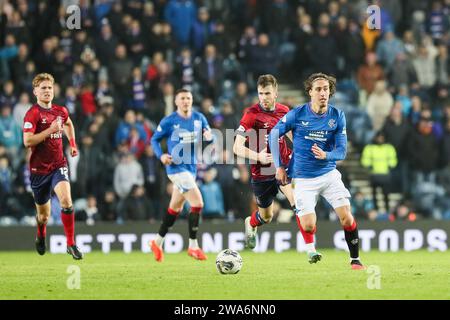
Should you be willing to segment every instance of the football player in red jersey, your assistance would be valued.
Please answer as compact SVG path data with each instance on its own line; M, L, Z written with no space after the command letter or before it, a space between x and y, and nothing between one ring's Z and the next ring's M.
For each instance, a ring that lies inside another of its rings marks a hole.
M47 73L42 73L35 76L32 82L33 92L37 99L37 103L32 106L25 115L23 127L23 135L24 145L32 150L30 161L30 180L37 212L37 223L36 250L41 255L45 254L46 248L46 225L51 213L50 199L52 190L57 196L61 206L61 218L67 240L67 253L77 260L83 259L83 255L79 250L74 241L74 213L71 195L67 163L63 150L62 132L64 131L70 143L72 158L78 154L78 150L75 140L74 126L65 107L52 104L54 96L53 86L55 82L53 76Z
M276 102L278 91L278 84L276 78L272 75L268 74L259 76L257 83L257 87L259 103L247 108L240 122L233 148L234 153L238 156L251 160L251 173L252 179L251 184L257 203L258 209L245 219L245 243L248 248L253 249L256 245L256 237L257 227L270 222L273 216L273 200L280 189L287 198L294 210L295 210L292 188L290 182L285 185L280 185L276 179L272 156L268 147L267 138L271 130L285 114L289 113L289 108ZM280 152L283 164L288 168L291 156L291 151L288 147L284 138L280 140Z

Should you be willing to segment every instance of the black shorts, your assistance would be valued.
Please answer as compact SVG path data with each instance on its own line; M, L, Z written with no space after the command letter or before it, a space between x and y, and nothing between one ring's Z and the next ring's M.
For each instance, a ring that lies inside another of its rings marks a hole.
M274 198L277 194L279 190L279 184L277 180L273 179L274 180L260 181L251 181L251 185L255 196L258 207L265 208L269 207L272 203Z
M37 175L31 174L30 178L32 191L33 191L34 198L35 204L42 205L46 204L51 197L51 193L56 185L61 181L68 181L69 183L68 168L66 167L61 167L46 175Z

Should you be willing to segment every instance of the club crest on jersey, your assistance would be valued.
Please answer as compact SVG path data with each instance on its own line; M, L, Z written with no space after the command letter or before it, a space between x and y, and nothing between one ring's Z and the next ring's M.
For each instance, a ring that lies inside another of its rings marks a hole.
M334 119L330 119L328 123L328 124L330 128L334 128L336 125L336 121Z

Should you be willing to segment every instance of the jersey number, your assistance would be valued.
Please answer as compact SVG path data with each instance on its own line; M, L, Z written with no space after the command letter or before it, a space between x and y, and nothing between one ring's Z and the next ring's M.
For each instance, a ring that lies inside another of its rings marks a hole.
M67 167L64 167L60 168L61 175L62 174L65 178L67 180L69 180L68 173L68 169Z

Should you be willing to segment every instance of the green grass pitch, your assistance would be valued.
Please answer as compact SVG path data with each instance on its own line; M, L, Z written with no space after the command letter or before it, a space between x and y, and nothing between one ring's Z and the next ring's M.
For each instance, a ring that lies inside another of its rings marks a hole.
M164 263L156 263L151 254L114 252L107 254L96 252L86 254L83 261L74 261L70 256L47 254L39 257L36 252L0 252L0 299L97 299L204 300L273 300L334 299L450 299L450 252L435 252L421 251L389 253L372 252L360 254L364 263L379 271L379 275L365 271L351 270L348 264L348 256L346 252L331 250L322 250L324 257L318 264L310 265L307 261L306 254L293 251L278 253L272 251L264 253L241 252L244 263L242 270L237 275L220 275L215 268L215 254L208 254L208 261L197 261L187 256L186 252L175 254L166 254ZM79 266L79 272L74 272L71 266ZM79 288L69 289L67 285L76 287L79 282Z

